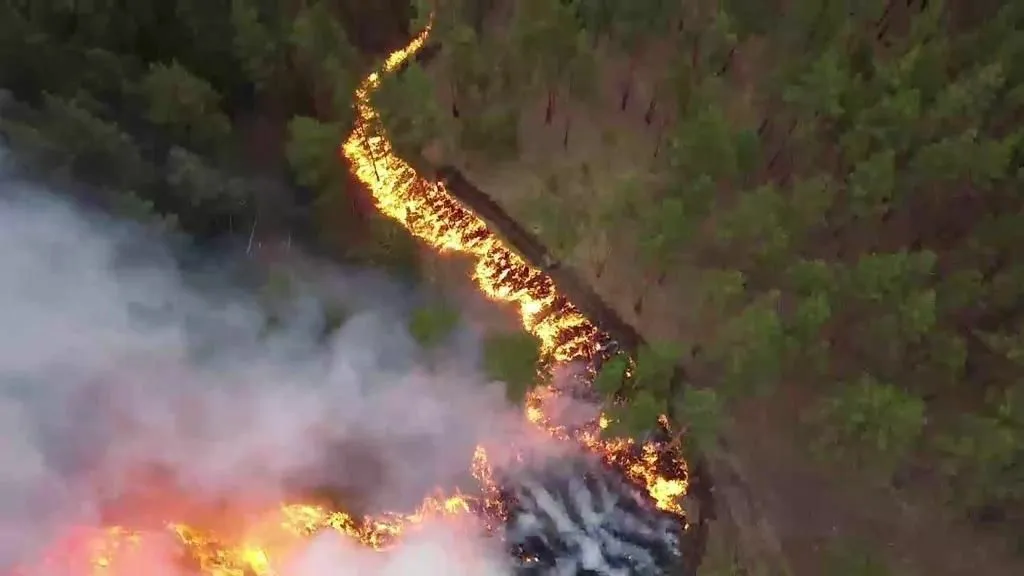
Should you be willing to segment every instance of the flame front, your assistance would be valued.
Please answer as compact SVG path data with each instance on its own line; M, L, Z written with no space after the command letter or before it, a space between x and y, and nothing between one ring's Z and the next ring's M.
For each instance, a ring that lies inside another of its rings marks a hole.
M490 231L485 222L465 208L440 185L420 177L410 165L397 156L379 128L380 119L369 98L383 74L392 73L417 52L429 38L429 26L402 49L390 54L380 70L369 75L356 90L356 127L341 149L358 179L370 189L377 207L383 214L400 222L409 232L438 251L464 253L475 260L473 279L488 298L517 306L524 327L541 341L543 356L558 363L594 356L602 334L584 315L557 292L552 279L527 263ZM476 506L500 515L501 506L483 448L477 448L472 471L481 485L482 499L460 494L427 498L414 514L390 514L356 519L345 513L307 504L284 505L260 518L249 520L242 534L229 538L187 524L168 523L167 530L182 544L200 573L210 576L277 576L283 560L314 534L330 529L375 549L383 549L426 518L467 513ZM633 480L645 486L660 508L682 515L679 500L686 490L685 481L660 475L665 451L652 444L637 447L632 439L602 439L595 430L570 433L552 424L544 414L545 400L558 393L550 388L540 388L531 393L526 402L526 417L555 436L573 439L613 463L619 464ZM76 540L79 547L84 540L94 576L127 574L118 569L120 559L143 541L141 533L115 527ZM674 469L683 469L682 461L669 462ZM608 423L602 415L599 429Z
M438 251L465 253L475 260L473 278L483 293L491 299L517 305L524 328L539 338L544 356L559 363L588 358L595 354L602 335L599 329L565 298L559 295L550 277L528 264L489 230L485 222L460 204L442 185L420 177L410 165L395 154L389 141L381 135L379 116L370 104L370 94L379 84L381 74L392 73L417 52L426 41L430 30L429 26L406 47L390 56L380 72L372 73L356 91L357 127L342 148L343 155L351 164L357 178L370 189L378 210L398 221L412 234ZM558 437L569 435L589 449L603 455L607 461L621 464L632 479L643 484L660 508L682 515L679 499L686 491L686 481L664 477L655 471L667 464L659 461L666 453L651 444L640 447L641 458L634 458L636 447L631 439L602 439L594 431L584 431L571 434L552 424L544 414L544 400L558 393L551 388L539 388L527 398L526 417ZM668 466L680 470L685 465L678 459ZM602 415L600 429L608 422ZM662 416L661 423L667 426L667 420Z

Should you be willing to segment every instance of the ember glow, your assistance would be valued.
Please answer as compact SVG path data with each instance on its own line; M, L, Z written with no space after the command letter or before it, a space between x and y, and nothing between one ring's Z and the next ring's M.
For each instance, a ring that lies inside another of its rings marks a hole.
M390 55L380 70L369 75L356 91L357 127L340 149L358 177L370 190L378 210L402 224L412 234L438 251L468 255L475 261L473 279L488 298L517 306L524 327L540 339L546 360L558 363L595 357L604 335L577 309L559 295L550 277L529 265L488 230L487 225L448 194L443 185L421 178L410 165L399 158L377 128L380 119L370 103L370 94L379 84L381 75L393 73L422 47L429 34L429 27L404 48ZM244 528L227 531L168 520L159 537L176 542L183 563L208 576L277 576L293 554L314 535L328 529L355 539L372 549L384 549L427 519L476 512L499 519L503 509L483 447L476 450L472 471L481 488L478 494L439 495L426 499L415 512L358 518L311 503L288 503L231 521ZM603 439L598 432L608 424L604 418L581 431L569 431L554 424L544 411L548 401L559 394L554 388L540 388L528 398L525 416L560 439L572 439L624 470L631 479L644 486L660 508L681 515L680 500L686 489L683 462L655 443L639 446L631 439ZM76 532L52 549L40 570L23 571L26 576L51 573L90 576L118 576L139 573L127 559L145 546L154 533L116 527ZM58 567L68 558L90 558L90 567Z
M578 309L558 293L550 277L528 264L490 231L484 221L465 208L439 184L420 177L410 165L395 154L390 143L373 128L381 120L370 104L370 94L378 86L381 74L392 73L421 48L429 35L429 27L406 47L390 56L381 71L371 74L356 91L358 123L356 129L342 147L343 155L351 163L358 179L369 188L380 212L400 222L412 234L439 251L467 254L475 260L473 278L482 292L494 301L515 304L526 329L540 339L544 356L555 362L589 359L596 354L604 335ZM558 394L554 388L540 388L527 399L526 417L557 436L571 436L589 449L604 455L607 460L621 465L634 480L643 484L662 509L682 514L679 501L686 490L685 481L662 477L654 470L668 467L680 469L683 462L659 463L665 452L652 444L639 447L642 457L634 458L638 448L631 439L601 439L596 430L570 433L550 421L544 410L545 401ZM608 424L602 416L599 429Z

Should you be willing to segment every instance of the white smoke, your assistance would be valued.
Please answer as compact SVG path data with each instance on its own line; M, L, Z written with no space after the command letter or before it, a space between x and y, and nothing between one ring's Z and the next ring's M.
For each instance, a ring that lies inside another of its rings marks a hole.
M487 542L471 523L462 522L462 518L437 519L426 523L403 540L395 549L383 554L373 552L352 541L340 540L325 534L318 538L287 564L284 572L294 576L360 576L364 575L387 576L505 576L511 573L502 551Z
M281 499L291 495L296 484L326 485L357 495L361 505L374 509L415 504L429 487L454 483L465 474L468 456L477 442L507 444L511 434L522 434L520 413L504 403L501 389L486 385L475 369L472 347L456 347L445 361L423 364L421 352L406 331L401 308L410 301L401 288L373 276L335 272L329 282L353 314L326 346L317 340L321 329L316 298L300 300L283 328L265 338L266 315L254 295L213 277L204 279L204 289L178 271L165 242L128 225L79 210L40 189L0 178L0 573L29 561L70 525L102 525L111 509L133 521L151 513L158 521L170 513L187 513L189 502ZM318 540L295 561L301 576L504 573L485 540L468 527L443 524L418 531L392 553L378 554L359 548ZM149 566L137 573L163 573L160 567Z

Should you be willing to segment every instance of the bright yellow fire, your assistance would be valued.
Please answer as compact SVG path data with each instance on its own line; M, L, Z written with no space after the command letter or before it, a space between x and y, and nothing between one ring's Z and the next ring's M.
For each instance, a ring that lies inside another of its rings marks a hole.
M390 55L381 69L368 76L356 91L357 126L341 149L356 175L370 190L379 211L398 221L413 235L439 251L467 254L475 261L473 277L483 293L493 300L516 305L525 328L540 339L545 356L558 363L593 356L600 336L599 330L564 298L560 298L551 279L522 260L488 229L487 225L447 193L443 185L427 181L394 153L389 141L380 134L378 115L369 102L382 74L392 73L422 47L429 35L429 26L406 47ZM466 513L477 500L472 496L459 494L429 498L412 514L391 514L357 519L345 513L307 504L286 504L259 517L247 519L242 533L227 537L193 526L169 523L168 530L181 542L201 573L211 576L277 576L279 563L312 535L326 529L347 535L377 550L385 547L425 518ZM633 479L644 484L660 508L681 514L679 499L686 491L685 481L657 475L659 454L654 445L641 446L639 459L631 439L606 440L593 433L578 433L572 438L612 462L621 463ZM121 528L112 528L86 538L94 575L121 574L116 560L141 542L142 534ZM557 392L541 387L527 399L526 418L562 438L569 435L546 420L543 402ZM483 506L497 505L486 454L480 447L474 456L473 471L482 488ZM608 423L602 416L601 428Z
M392 73L423 46L429 34L429 27L405 48L391 55L381 71L370 75L356 91L358 127L342 147L343 155L351 164L358 179L370 189L378 209L384 214L398 221L415 236L439 251L467 254L475 260L473 277L481 291L491 299L516 305L525 328L540 339L544 356L563 362L592 356L600 339L600 331L577 309L564 298L560 298L550 277L528 264L489 230L485 222L460 204L443 186L420 177L410 165L395 154L389 141L380 135L378 114L370 104L370 94L379 84L381 74ZM661 477L656 472L659 454L654 445L643 446L640 460L633 459L634 447L631 439L601 439L595 434L577 434L574 438L610 461L624 463L632 478L643 483L660 508L682 514L679 499L686 491L686 481ZM546 420L543 409L544 400L556 393L548 388L540 388L527 399L526 417L557 435L565 434Z

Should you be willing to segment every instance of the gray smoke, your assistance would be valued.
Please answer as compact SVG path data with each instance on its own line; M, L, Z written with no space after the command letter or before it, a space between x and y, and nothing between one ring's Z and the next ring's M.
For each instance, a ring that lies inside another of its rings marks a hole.
M638 487L626 481L621 475L592 456L564 458L558 461L547 460L538 465L525 467L512 475L509 483L512 502L506 536L509 550L517 561L515 576L664 576L681 573L685 560L682 556L683 523L680 518L658 509L650 498Z
M161 520L170 512L188 514L188 502L269 502L294 496L295 489L325 487L353 497L366 510L414 505L432 485L454 485L464 478L472 448L478 442L506 445L524 430L520 412L505 404L501 388L480 377L471 333L425 363L425 354L407 334L404 314L416 295L378 276L304 265L315 277L290 306L281 326L268 336L266 312L256 295L231 283L218 272L182 274L167 239L115 220L84 212L31 185L0 179L0 575L13 565L28 562L70 526L101 526L111 514L128 521ZM428 532L387 559L323 545L313 551L302 576L351 573L338 558L348 556L351 565L374 566L358 573L394 574L394 565L418 567L417 573L457 574L450 565L483 566L489 548L441 529ZM338 299L351 316L328 342L322 342L322 293ZM475 568L460 573L483 574L489 571ZM170 569L146 566L147 574Z

